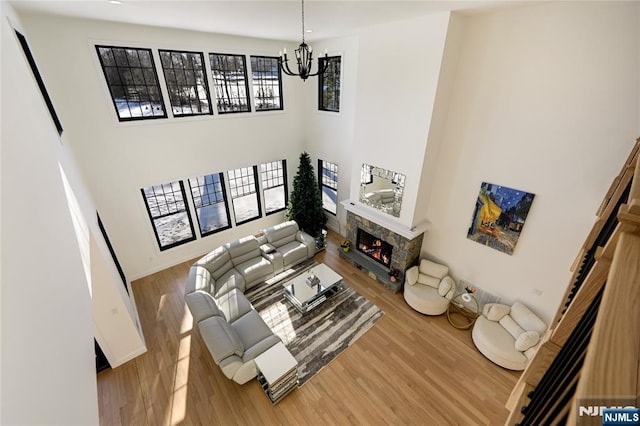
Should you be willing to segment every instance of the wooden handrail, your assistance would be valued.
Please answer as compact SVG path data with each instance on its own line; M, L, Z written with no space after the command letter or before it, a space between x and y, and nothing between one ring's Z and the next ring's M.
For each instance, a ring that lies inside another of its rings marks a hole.
M591 340L575 396L576 401L598 398L604 396L610 397L613 405L621 404L614 399L634 397L636 406L638 406L638 386L640 355L640 234L623 232L619 238ZM573 405L568 424L576 424L576 404Z
M602 401L599 405L633 405L640 407L640 156L640 137L614 180L598 210L596 221L572 266L573 274L562 303L538 351L516 385L506 406L511 412L505 424L512 425L524 420L528 423L539 420L553 424L565 423L574 424L585 417L577 417L577 404ZM580 364L572 364L569 354L580 354ZM572 389L570 395L565 387L560 387L554 383L562 383ZM578 352L574 351L576 343L582 344ZM526 406L526 417L519 409ZM577 365L578 370L570 371L572 365ZM589 335L584 334L583 330L589 330Z

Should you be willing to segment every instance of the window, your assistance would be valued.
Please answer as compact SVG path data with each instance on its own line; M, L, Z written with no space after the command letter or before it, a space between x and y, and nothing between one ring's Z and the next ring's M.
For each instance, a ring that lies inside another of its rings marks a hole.
M338 172L338 168L336 164L318 159L319 182L322 193L323 208L329 212L335 215L337 214L337 194Z
M151 50L147 49L105 46L96 46L99 58L119 120L123 121L162 118L167 117Z
M31 52L26 39L22 33L15 31L17 37L25 55L45 103L59 135L61 136L63 132L63 128L55 110L43 80L35 62L35 60Z
M273 57L251 56L251 62L253 85L253 91L255 111L278 110L282 110L282 100L281 75L277 57Z
M201 235L204 236L227 229L231 227L230 217L225 188L224 181L222 173L218 173L189 179L189 183L192 197L196 211L197 218Z
M153 227L160 249L165 250L187 242L195 240L195 235L189 211L186 205L184 187L182 181L173 182L140 189L141 190Z
M257 177L257 166L252 166L228 171L229 182L233 204L236 225L248 222L261 217L260 207L260 203L256 187Z
M209 55L218 113L223 113L246 112L250 111L248 96L248 85L246 67L246 60L244 55L217 54L213 53Z
M198 52L188 52L164 50L159 50L160 57L173 115L177 117L208 114L212 113L207 80L205 71L203 54Z
M264 194L265 211L267 215L281 211L286 208L288 200L287 181L286 160L282 160L266 163L260 165L261 180Z
M318 79L319 83L319 110L328 111L339 112L340 100L340 78L341 56L334 56L336 57L319 58L319 66L321 67L328 62L327 68L324 73L320 75Z

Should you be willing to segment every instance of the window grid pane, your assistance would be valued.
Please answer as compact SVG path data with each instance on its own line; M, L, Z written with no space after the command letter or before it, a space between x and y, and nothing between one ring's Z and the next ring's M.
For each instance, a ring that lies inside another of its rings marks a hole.
M185 195L183 183L179 181L142 188L141 190L160 249L164 250L196 239L190 215L185 202Z
M234 211L237 225L248 222L261 217L260 202L257 191L256 181L257 177L257 167L253 166L230 170L227 172L228 176Z
M119 120L123 121L160 118L167 118L162 97L151 50L147 49L106 46L96 46L97 51L100 61Z
M319 66L322 67L324 63L328 61L327 69L324 73L320 75L318 80L319 82L319 109L326 111L339 112L340 100L340 77L341 57L337 56L335 57L323 58L319 58Z
M159 50L162 65L173 114L178 117L208 114L212 114L207 80L205 74L203 53L197 52L188 52L164 50Z
M286 166L286 160L282 160L266 163L260 165L261 179L265 205L265 213L268 215L285 209L288 201L287 179Z
M194 178L190 178L189 183L198 221L200 232L202 236L209 235L231 227L229 210L226 195L224 181L222 173L217 173Z
M212 52L209 56L213 82L217 105L217 109L219 113L250 112L248 96L248 83L246 67L246 60L244 55L218 54Z
M282 110L282 98L281 75L277 57L251 56L251 64L253 84L254 107L256 111L275 110Z
M318 160L318 167L320 175L319 180L321 184L323 208L329 212L335 215L337 214L337 193L338 171L338 165L324 160Z

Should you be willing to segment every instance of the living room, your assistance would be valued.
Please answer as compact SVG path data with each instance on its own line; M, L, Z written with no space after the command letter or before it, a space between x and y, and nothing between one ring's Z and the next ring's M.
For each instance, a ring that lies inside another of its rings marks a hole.
M593 221L594 212L640 131L638 4L622 2L589 2L510 5L471 13L436 12L361 28L357 33L313 40L314 49L343 57L340 113L317 112L317 82L283 76L283 111L118 123L94 46L98 44L132 45L153 49L180 49L208 53L217 49L249 55L276 55L285 43L292 52L299 40L273 40L34 13L16 4L3 2L2 45L2 173L3 189L2 406L9 422L97 423L97 408L92 339L97 335L113 365L121 365L146 350L134 302L123 289L94 219L98 210L129 282L198 257L215 247L282 221L282 214L272 215L160 252L139 190L145 187L286 158L290 179L294 174L300 152L338 164L338 201L357 201L363 162L406 174L405 195L398 223L407 228L428 225L421 254L449 265L457 277L507 301L523 299L548 323L565 292L572 262ZM512 257L469 241L465 236L479 187L484 180L532 192L537 196ZM64 128L62 138L56 133L13 32L14 27L25 35ZM347 214L340 203L336 216L330 215L329 228L343 235ZM39 197L24 197L24 193L38 187ZM23 274L38 264L38 274ZM133 7L137 4L109 5L103 7ZM300 26L296 12L290 26Z

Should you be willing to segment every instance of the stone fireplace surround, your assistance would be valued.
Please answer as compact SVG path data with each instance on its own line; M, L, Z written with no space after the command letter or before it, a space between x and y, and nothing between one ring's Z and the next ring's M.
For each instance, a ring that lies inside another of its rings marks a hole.
M341 256L357 267L368 271L370 276L378 281L383 286L395 292L399 292L404 281L404 272L410 267L417 264L420 254L424 233L420 233L412 239L408 238L351 211L347 211L346 238L351 242L352 248L348 253L340 252ZM389 269L358 251L355 246L358 228L362 229L372 235L385 241L393 246L391 267L401 272L396 282L391 282L388 275Z

